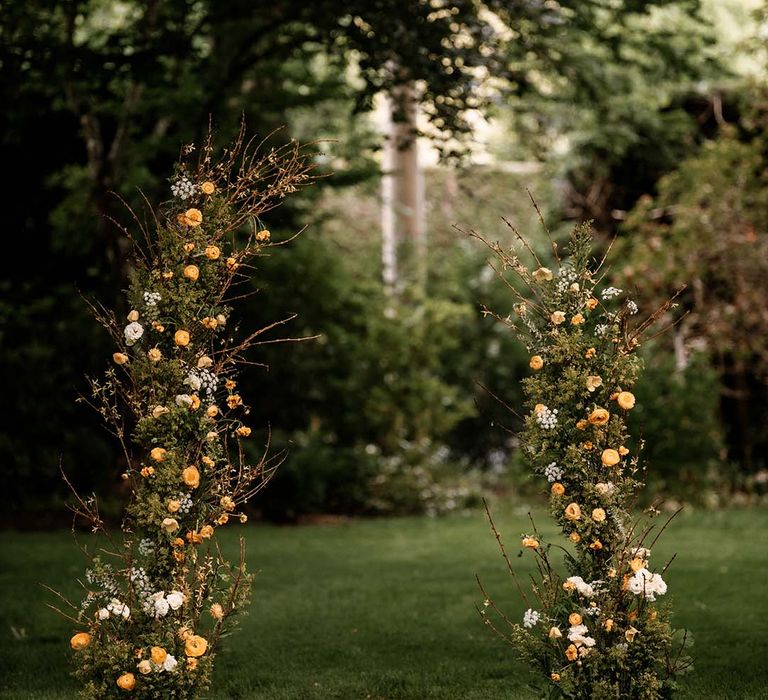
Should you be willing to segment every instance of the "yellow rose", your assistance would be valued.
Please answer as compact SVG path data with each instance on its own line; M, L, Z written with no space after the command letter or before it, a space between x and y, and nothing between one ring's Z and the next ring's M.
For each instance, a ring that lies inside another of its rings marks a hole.
M191 403L190 404L190 409L194 411L194 410L198 410L200 408L201 402L200 397L195 394L194 394L190 396Z
M597 408L591 412L588 418L588 422L593 425L601 426L607 424L610 417L610 413L606 409L602 408Z
M542 412L547 409L547 406L543 404L540 403L535 405L534 410L534 414L537 414Z
M70 641L71 648L74 650L80 650L85 648L91 644L92 640L92 635L86 632L81 632L75 634Z
M117 352L113 354L112 358L115 363L119 365L125 364L129 362L129 357L126 353Z
M627 631L626 629L625 636L626 640L631 643L639 632L639 630L638 630L632 626Z
M161 351L157 348L152 348L147 352L148 359L152 362L157 362L162 359L162 355Z
M130 691L134 689L135 685L135 676L131 673L124 673L117 679L116 683L119 688L126 691Z
M562 633L557 626L552 626L549 631L548 635L550 639L555 639L560 638L562 637Z
M556 672L552 672L550 676L550 677L553 682L559 682L561 678L560 679L560 675Z
M167 657L167 653L165 649L161 647L157 646L153 646L150 652L151 660L158 666L163 664Z
M202 656L206 651L208 647L208 643L203 637L196 635L191 635L185 639L185 651L186 655L193 658Z
M542 357L538 355L534 355L530 360L529 365L533 370L539 370L543 367L544 363Z
M166 458L167 452L164 448L158 447L154 447L150 452L150 458L157 462L163 462Z
M140 316L139 312L136 310L131 310L127 316L127 320L132 321L130 322L135 322L139 320Z
M220 258L221 252L217 246L213 245L210 245L205 248L205 253L206 257L210 260L216 260Z
M200 474L198 470L193 464L183 470L182 475L182 479L185 484L191 488L198 488L200 481Z
M213 534L214 531L212 525L204 525L200 530L200 536L205 539L210 538Z
M213 418L217 416L219 412L219 410L217 406L213 405L209 406L206 410L206 414L209 418Z
M564 495L565 491L565 487L560 482L554 482L551 488L551 492L555 495L560 496Z
M152 669L150 661L145 659L141 661L137 664L138 671L144 675L151 673Z
M606 517L606 511L602 508L595 508L592 512L592 519L596 522L603 522Z
M581 625L583 620L581 615L575 612L570 614L568 620L570 625L573 626Z
M631 410L635 405L636 400L634 395L630 392L626 391L621 391L618 395L616 400L618 404L622 409L627 410Z
M597 298L592 297L586 301L585 305L590 311L595 309L598 306L599 302Z
M532 537L526 537L522 539L522 546L525 548L535 549L539 547L539 541Z
M181 506L181 502L175 499L168 500L167 509L170 513L175 513L179 511Z
M604 465L608 467L614 466L620 462L620 456L617 450L609 448L603 451L601 456L601 460Z
M570 644L567 648L565 652L566 658L570 661L575 661L578 656L578 650L574 644Z
M581 511L580 506L576 503L572 501L565 509L565 515L566 519L573 521L581 518Z
M183 219L182 223L187 226L193 228L199 226L202 222L203 218L200 210L195 208L190 208L182 215Z
M554 325L558 325L562 324L565 320L565 313L561 311L556 311L551 314L550 320Z
M177 330L174 335L174 341L177 346L184 347L188 345L190 341L190 335L188 331L184 330Z
M213 194L216 188L214 183L210 181L207 181L201 184L200 189L204 194L209 195Z
M199 268L195 265L190 264L185 267L183 272L183 276L193 282L198 280L199 276Z
M577 543L581 541L581 537L579 533L577 532L572 532L569 536L569 538L572 542Z
M223 619L224 615L224 611L222 606L218 603L213 603L210 608L210 612L213 618L217 620Z
M584 316L580 313L577 313L572 317L571 322L572 325L579 325L583 324L585 320Z
M155 471L153 467L149 466L151 467L143 467L140 472L141 476L144 477L148 477L154 474Z
M271 234L269 230L263 229L265 230L259 231L256 235L256 240L260 242L270 241Z
M167 517L163 519L161 525L162 529L169 533L173 533L179 529L179 525L177 520L173 518Z

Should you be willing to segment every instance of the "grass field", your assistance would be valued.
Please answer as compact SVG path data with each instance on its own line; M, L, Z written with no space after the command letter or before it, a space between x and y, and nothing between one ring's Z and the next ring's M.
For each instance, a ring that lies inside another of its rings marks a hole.
M507 648L487 632L473 607L480 599L473 576L478 573L499 602L516 618L523 610L507 577L482 513L437 520L409 519L354 521L345 524L283 528L257 525L239 529L247 536L250 565L259 570L250 614L218 659L214 698L274 700L355 699L532 699L537 696L527 685L530 677ZM676 608L675 624L694 630L697 667L683 679L680 698L723 700L768 698L768 511L744 510L680 515L667 532L652 557L657 563L675 551L679 554L667 577ZM0 697L25 700L73 698L76 689L68 674L70 628L44 605L52 599L39 582L76 596L74 577L81 575L84 564L68 532L19 534L5 532L0 553ZM525 508L498 505L495 509L498 523L511 544L525 528ZM234 550L236 531L233 527L225 544Z

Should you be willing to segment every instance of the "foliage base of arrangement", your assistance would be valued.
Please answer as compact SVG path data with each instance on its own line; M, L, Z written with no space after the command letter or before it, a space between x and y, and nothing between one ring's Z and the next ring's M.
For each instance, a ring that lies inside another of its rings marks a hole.
M243 336L238 333L230 302L246 294L254 259L275 243L258 218L308 181L311 163L295 142L276 150L254 148L241 135L215 162L210 138L198 151L188 146L170 182L172 198L155 214L151 227L139 224L144 240L130 236L136 252L128 299L130 310L125 320L101 308L93 309L118 346L104 379L93 380L90 400L124 449L124 479L130 494L121 530L115 535L104 526L95 498L78 498L77 515L87 519L100 537L82 583L86 593L82 603L62 612L78 627L70 642L83 699L196 698L209 686L214 658L223 636L231 630L237 614L245 611L252 577L245 569L242 539L240 561L227 562L215 541L218 528L247 520L241 506L265 485L280 459L265 452L252 464L244 442L253 439L246 400L238 391L236 372L250 346L276 341L264 335L283 321Z
M685 650L691 641L686 633L676 634L670 623L670 607L665 602L667 565L659 567L651 553L662 529L653 525L654 507L638 518L632 513L643 485L638 456L630 451L626 419L637 403L632 390L641 367L637 353L644 332L668 316L674 304L670 301L647 319L637 322L638 306L619 289L603 285L605 259L594 259L591 231L585 226L575 229L567 255L561 259L553 243L556 271L544 266L529 246L538 268L529 271L517 255L472 233L490 247L498 262L497 271L516 297L513 315L495 318L509 326L529 350L532 375L523 381L527 411L520 439L528 463L547 486L551 513L566 542L546 542L531 520L531 530L522 534L521 547L535 558L536 571L529 591L518 578L495 525L490 521L510 572L527 608L520 623L509 619L486 593L481 611L486 623L515 648L542 679L543 697L588 700L652 700L671 696L675 675L691 666ZM555 569L554 552L563 552L567 574L562 575ZM507 279L507 271L515 276L514 282Z

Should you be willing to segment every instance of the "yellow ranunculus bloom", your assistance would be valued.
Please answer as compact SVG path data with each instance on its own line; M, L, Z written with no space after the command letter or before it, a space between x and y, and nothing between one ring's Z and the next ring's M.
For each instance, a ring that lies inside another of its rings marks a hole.
M602 385L602 377L595 375L591 375L587 377L586 383L586 387L588 391L593 392Z
M130 691L134 689L135 685L135 676L131 673L124 673L117 679L116 683L119 688L126 691Z
M612 619L606 619L603 625L604 629L608 632L612 631L614 623Z
M214 531L212 525L205 525L200 528L199 534L202 538L207 539L212 536Z
M182 479L185 484L191 488L198 488L200 481L200 474L198 470L193 464L183 470L182 475Z
M151 648L150 654L152 661L157 665L162 665L167 657L167 653L165 649L156 645Z
M112 358L115 363L119 365L125 364L129 362L129 357L126 353L117 352L113 354Z
M533 355L530 360L529 365L533 370L539 370L543 367L544 363L542 357L538 355Z
M621 391L618 395L616 399L617 402L620 407L625 410L631 410L635 405L636 400L634 395L630 392L626 391Z
M152 667L150 661L145 659L136 664L138 669L141 674L146 675L152 672Z
M155 461L159 462L163 462L166 458L167 454L167 450L161 447L154 447L150 452L150 457Z
M576 626L582 624L583 618L579 613L574 612L570 614L568 619L571 626Z
M206 257L210 260L216 260L220 258L221 252L217 245L210 245L205 248L205 253Z
M183 276L191 281L197 281L199 277L199 268L195 265L190 264L185 267L183 272Z
M567 648L565 652L566 657L569 661L573 661L577 659L578 655L578 650L574 644L570 644Z
M590 359L594 358L596 354L596 350L594 347L590 347L585 353L585 357L586 359Z
M610 467L617 465L620 461L620 456L617 450L609 448L603 451L601 457L601 461L605 466Z
M70 644L73 650L80 650L85 648L91 644L92 640L92 635L86 632L81 632L76 634L70 639Z
M206 651L208 647L208 642L203 637L196 635L191 635L185 639L185 651L186 655L193 658L202 656Z
M581 541L581 537L579 533L577 532L572 532L569 536L569 538L572 542L577 543Z
M256 235L256 240L259 242L265 242L270 240L271 234L269 230L263 229L265 230L259 231Z
M566 519L573 521L581 518L581 508L577 503L573 502L566 507L564 512Z
M213 194L216 188L214 183L210 181L206 181L200 185L200 189L204 194L209 195Z
M559 674L556 672L552 672L550 676L551 680L554 682L559 682L561 678Z
M177 346L184 347L188 345L190 341L190 335L188 331L184 330L177 330L174 335L174 341Z
M159 348L152 348L147 352L148 359L152 362L159 362L162 358L162 354Z
M522 539L521 545L525 548L535 549L539 547L539 541L532 537L526 537Z
M599 302L597 298L592 297L586 301L585 305L590 311L595 309L598 306Z
M551 491L554 495L561 496L565 494L565 488L563 484L558 482L554 482L551 488Z
M583 315L584 314L578 313L572 317L571 322L572 325L580 325L584 323L585 319Z
M562 324L565 320L565 313L561 311L556 311L551 314L550 320L554 325L558 325Z
M202 213L199 209L193 208L189 208L183 215L183 224L189 227L193 228L198 226L202 223L203 219Z
M605 425L609 422L610 414L605 408L598 407L591 412L588 418L588 422L591 424L600 426Z
M592 512L592 519L596 522L603 522L606 518L606 511L602 508L595 508Z

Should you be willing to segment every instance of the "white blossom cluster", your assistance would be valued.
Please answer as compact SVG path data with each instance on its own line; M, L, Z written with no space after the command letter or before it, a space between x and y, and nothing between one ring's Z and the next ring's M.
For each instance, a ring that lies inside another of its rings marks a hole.
M132 567L129 572L129 577L136 595L140 599L145 598L150 595L150 591L151 591L148 577L145 570L140 567ZM143 543L149 540L142 540ZM154 551L154 546L152 546L152 551Z
M628 311L630 315L634 315L638 313L638 307L635 301L631 300L628 300L626 306Z
M85 573L86 581L98 588L98 591L108 596L115 597L118 593L118 587L111 575L104 573L98 573L88 568Z
M128 346L134 345L142 336L144 332L144 328L139 323L134 321L127 325L124 330L124 335Z
M563 475L563 469L557 466L556 462L552 462L544 468L544 475L550 483L552 483L561 480Z
M610 286L603 290L601 294L602 299L605 300L617 296L623 292L623 290Z
M218 386L218 379L215 373L208 369L204 368L195 368L189 373L183 383L188 386L194 391L199 391L209 397L213 396Z
M560 269L558 275L558 279L556 287L559 293L563 293L577 280L577 274L572 267L565 266Z
M528 628L532 628L539 622L540 616L539 612L532 609L528 609L524 614L523 619L523 623L524 627Z
M146 305L150 307L155 307L162 298L161 294L158 292L145 291L143 294L143 298Z
M123 603L118 598L113 598L107 606L98 610L97 613L98 620L105 620L112 616L124 619L128 619L130 615L130 610L129 606Z
M558 423L557 419L558 409L550 409L545 407L536 413L536 422L544 429L554 429Z
M605 336L608 330L608 325L606 324L598 324L595 328L595 333L598 337L602 337Z
M191 509L193 504L190 492L185 494L179 494L174 497L180 504L178 512L181 514L187 514Z
M628 590L636 595L643 595L648 601L655 601L657 595L664 595L667 591L667 586L660 574L652 573L646 568L641 568L628 580Z
M147 538L143 538L139 543L138 547L138 551L140 555L145 557L149 557L153 555L155 551L155 545L153 541Z
M196 194L197 189L196 185L189 180L185 175L171 184L171 191L174 197L177 197L182 200L186 200Z
M174 611L179 609L184 603L184 595L179 591L171 591L166 595L164 591L159 591L147 597L142 606L145 613L149 615L154 615L155 618L165 617L169 611Z

